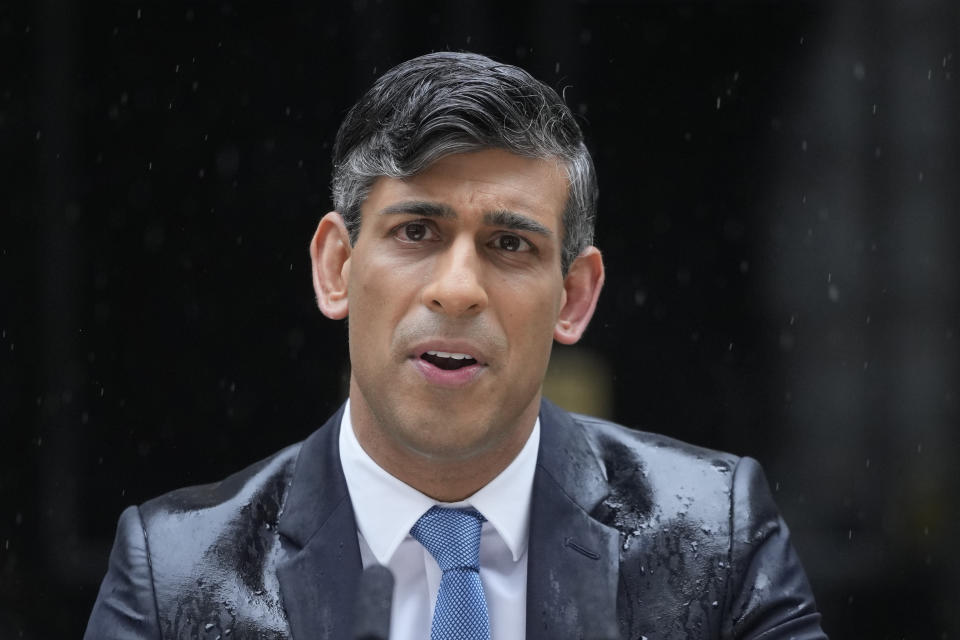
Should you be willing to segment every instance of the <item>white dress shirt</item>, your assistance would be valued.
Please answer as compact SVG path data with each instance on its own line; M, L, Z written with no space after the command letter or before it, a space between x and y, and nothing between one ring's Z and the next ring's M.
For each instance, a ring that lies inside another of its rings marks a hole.
M395 583L391 613L390 640L422 640L429 638L433 613L442 573L433 556L408 533L418 519L433 506L458 507L472 506L485 516L479 554L481 579L489 612L493 640L521 640L525 637L529 512L540 433L539 418L524 448L503 471L475 494L458 503L440 503L386 472L362 448L353 432L349 400L343 414L339 439L340 457L357 524L360 551L364 568L379 562L394 573Z

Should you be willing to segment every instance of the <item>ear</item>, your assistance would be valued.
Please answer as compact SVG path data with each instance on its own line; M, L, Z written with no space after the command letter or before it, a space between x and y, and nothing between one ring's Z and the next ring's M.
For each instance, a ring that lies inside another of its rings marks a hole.
M330 319L339 320L348 316L348 304L347 287L349 276L350 259L352 251L347 230L341 215L335 211L326 214L321 220L309 246L311 258L313 284L318 306L321 312Z
M590 246L578 256L570 267L564 281L564 294L563 303L555 326L554 337L557 342L568 345L576 343L585 331L593 314L604 280L604 268L601 254L596 247Z

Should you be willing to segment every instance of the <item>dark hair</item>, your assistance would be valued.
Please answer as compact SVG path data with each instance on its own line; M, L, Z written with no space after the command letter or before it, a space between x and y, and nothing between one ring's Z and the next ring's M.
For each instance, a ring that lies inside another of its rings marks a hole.
M409 60L384 73L348 112L334 143L332 189L335 209L342 215L353 243L360 231L361 205L378 176L405 178L427 169L433 162L451 154L497 147L522 156L557 159L566 167L570 188L563 216L563 246L561 262L564 275L578 254L592 243L598 189L592 159L584 143L580 127L557 92L519 68L472 53L437 52Z

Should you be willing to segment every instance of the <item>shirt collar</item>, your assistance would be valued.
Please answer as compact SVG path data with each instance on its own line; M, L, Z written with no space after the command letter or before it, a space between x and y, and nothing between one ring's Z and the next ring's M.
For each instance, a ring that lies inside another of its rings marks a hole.
M342 466L359 531L379 563L386 565L421 515L434 505L457 507L471 506L480 511L505 542L514 561L518 561L527 549L532 488L540 436L540 422L538 417L525 445L511 463L489 483L464 501L453 503L440 503L403 482L382 469L360 446L352 426L349 399L342 416L339 444Z

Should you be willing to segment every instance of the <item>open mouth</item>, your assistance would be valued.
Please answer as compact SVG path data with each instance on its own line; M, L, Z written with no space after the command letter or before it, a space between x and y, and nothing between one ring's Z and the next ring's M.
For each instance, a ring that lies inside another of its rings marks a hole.
M448 370L454 370L469 366L477 363L477 360L468 354L437 351L430 350L420 355L421 359L441 369Z

